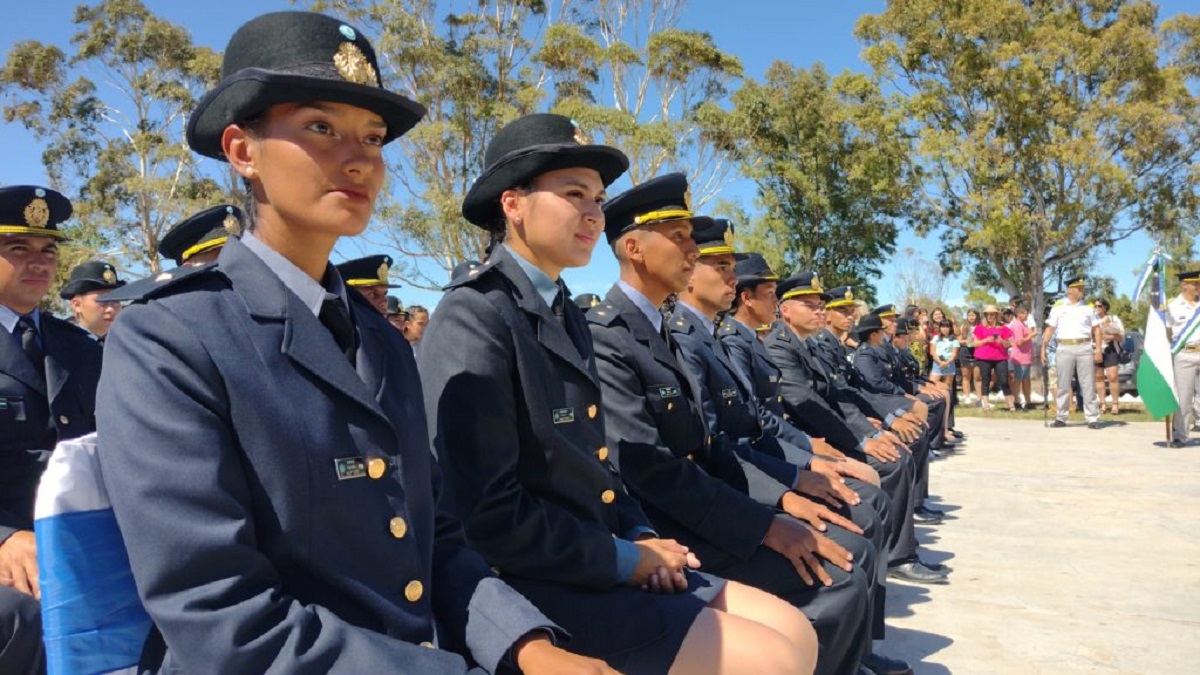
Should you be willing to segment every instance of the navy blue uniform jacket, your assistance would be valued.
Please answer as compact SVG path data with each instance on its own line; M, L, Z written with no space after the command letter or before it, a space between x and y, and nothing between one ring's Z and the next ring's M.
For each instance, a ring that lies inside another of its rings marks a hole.
M401 335L354 291L348 295L359 339L356 371L311 310L243 244L231 238L216 265L151 291L149 299L126 308L107 340L98 409L100 460L107 488L128 549L139 593L157 628L143 656L143 668L174 673L463 673L469 665L461 655L420 645L438 638L439 646L459 651L493 672L519 636L550 623L528 601L494 577L481 556L466 546L459 523L439 508L440 476L429 445L420 383L411 350Z

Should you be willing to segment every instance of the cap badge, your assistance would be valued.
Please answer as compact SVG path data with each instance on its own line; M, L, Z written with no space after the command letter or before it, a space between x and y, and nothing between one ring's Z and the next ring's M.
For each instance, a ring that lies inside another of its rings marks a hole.
M382 282L386 283L388 280L389 271L389 267L386 262L381 264L377 271L378 279Z
M339 32L348 40L354 41L357 37L356 32L353 28L344 24L339 27Z
M724 233L724 242L727 247L734 248L734 234L731 226L727 227Z
M811 284L812 290L818 292L822 292L821 282L817 274L814 273L812 279Z
M117 278L115 273L111 267L106 267L102 275L102 277L106 284L112 285L116 283Z
M854 301L854 295L852 289L848 288L843 296L846 301Z
M32 200L24 209L24 215L27 225L34 228L45 228L49 221L50 212L47 202L43 199L39 197Z
M692 197L689 189L685 190L684 199L684 210L692 211Z
M574 128L574 133L573 138L575 142L581 145L587 145L591 144L591 140L588 134L582 130L582 128L573 120L570 121Z
M224 229L230 236L240 236L241 232L241 224L239 219L234 215L232 207L227 207L227 214L222 223Z
M344 80L367 86L379 86L377 73L363 52L353 42L342 42L333 58L336 69Z

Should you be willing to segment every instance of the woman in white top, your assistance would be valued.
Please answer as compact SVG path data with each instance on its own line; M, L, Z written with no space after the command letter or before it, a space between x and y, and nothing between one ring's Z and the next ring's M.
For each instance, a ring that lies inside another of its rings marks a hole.
M1095 381L1099 408L1103 412L1105 399L1106 384L1112 400L1110 411L1113 415L1119 414L1119 403L1120 389L1118 379L1118 370L1125 334L1123 323L1119 317L1109 313L1110 305L1106 299L1101 298L1095 301L1094 306L1100 329L1102 343L1102 360L1096 364Z

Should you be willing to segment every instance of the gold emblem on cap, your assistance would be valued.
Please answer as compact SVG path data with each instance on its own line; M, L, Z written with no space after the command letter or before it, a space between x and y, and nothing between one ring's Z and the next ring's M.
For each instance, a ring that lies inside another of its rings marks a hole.
M103 280L108 284L115 284L117 280L115 273L112 268L106 267L102 275Z
M731 248L735 247L734 246L734 234L731 227L727 227L724 234L724 241L726 245Z
M384 262L380 266L377 271L377 276L380 281L385 283L388 281L389 269L388 263Z
M854 301L854 295L852 289L848 288L843 296L846 301Z
M351 42L342 42L333 58L335 67L343 79L360 85L379 86L378 76L373 66L358 46Z
M812 278L811 287L814 291L822 292L821 282L817 274L814 273Z
M222 225L224 230L231 236L240 236L241 232L241 224L238 218L230 211L223 221Z
M591 140L588 134L582 130L580 126L572 120L570 121L574 127L573 139L580 145L587 145L591 144Z
M43 199L39 198L35 198L24 208L24 215L27 225L34 228L45 228L49 221L50 212L47 202Z
M691 205L692 199L689 187L685 192L684 197L684 210L692 210Z

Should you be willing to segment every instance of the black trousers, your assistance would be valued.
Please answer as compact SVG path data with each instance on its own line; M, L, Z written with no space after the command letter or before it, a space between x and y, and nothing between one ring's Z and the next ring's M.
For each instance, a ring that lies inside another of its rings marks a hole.
M863 530L863 537L871 543L876 552L875 577L872 584L871 603L873 608L871 629L873 639L884 640L885 622L887 559L888 561L887 538L888 532L885 524L890 504L888 497L881 488L853 479L847 479L846 484L858 494L862 500L858 505L840 508L842 515L850 519Z
M978 360L977 363L980 369L980 381L982 384L981 390L985 392L990 391L991 374L995 371L999 386L1004 395L1008 397L1012 395L1011 388L1008 382L1008 365L1007 360Z
M7 675L44 675L46 671L45 655L42 637L40 603L31 596L5 586L0 588L0 673Z
M901 458L894 462L882 462L872 457L867 457L867 463L875 469L880 476L882 489L888 498L888 515L884 522L884 527L887 534L887 559L888 567L912 561L917 559L915 530L913 519L913 513L916 503L915 481L916 467L914 457L903 452Z

